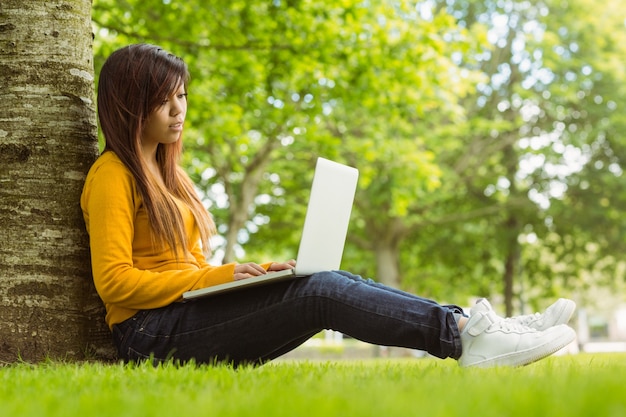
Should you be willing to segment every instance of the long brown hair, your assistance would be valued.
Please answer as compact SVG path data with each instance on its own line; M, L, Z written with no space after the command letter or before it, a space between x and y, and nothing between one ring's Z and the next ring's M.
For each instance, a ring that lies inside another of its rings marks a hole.
M100 72L97 101L99 122L106 141L104 152L113 151L131 172L135 179L155 235L170 246L177 257L181 254L187 255L185 249L189 243L181 214L172 196L184 201L193 213L200 233L200 238L206 255L210 254L209 239L215 228L213 221L194 190L192 182L179 165L179 161L182 150L182 139L170 144L159 144L157 150L157 161L165 183L165 189L150 175L141 155L141 138L148 117L174 92L182 85L187 89L189 74L187 67L183 60L154 45L136 44L119 49L109 56Z

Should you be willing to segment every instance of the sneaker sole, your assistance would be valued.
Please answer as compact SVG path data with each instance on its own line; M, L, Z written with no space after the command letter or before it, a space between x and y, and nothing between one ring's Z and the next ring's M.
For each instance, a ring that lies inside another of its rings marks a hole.
M481 361L463 365L463 367L480 367L511 366L513 367L522 366L538 361L556 352L566 346L574 340L576 336L574 330L563 324L565 330L554 339L550 340L542 345L523 351L519 351L491 358Z

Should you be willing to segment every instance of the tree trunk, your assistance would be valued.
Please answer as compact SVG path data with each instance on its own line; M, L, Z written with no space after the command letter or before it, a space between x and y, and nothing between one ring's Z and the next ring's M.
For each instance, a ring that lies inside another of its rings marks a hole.
M399 268L399 252L398 248L391 245L380 245L375 249L377 274L376 279L384 284L392 287L399 288L401 283Z
M252 162L246 168L246 173L239 187L234 187L227 183L228 179L228 175L223 175L227 194L230 202L229 213L228 228L225 234L226 244L224 248L224 252L223 263L236 262L235 246L237 245L239 233L245 226L250 217L250 209L258 192L260 183L266 168L270 160L270 154L275 145L268 143L263 149L256 154Z
M518 268L520 253L518 238L518 222L512 217L506 222L507 234L508 235L506 244L507 250L505 256L503 282L504 280L504 286L503 291L506 317L509 317L513 315L514 286Z
M97 130L95 116L91 19L91 0L2 0L0 7L0 348L0 361L11 362L18 360L37 361L45 358L82 359L87 356L110 357L112 350L109 333L104 323L103 305L95 293L91 277L87 237L79 205L79 198L86 173L97 154Z
M504 256L504 261L505 267L503 279L503 291L506 314L508 318L513 315L514 286L520 260L520 245L518 240L521 229L521 222L518 218L519 215L516 210L511 208L508 213L503 225L503 235L505 251ZM523 198L523 193L517 188L515 176L518 170L518 163L519 159L513 146L509 145L503 149L503 160L506 161L507 177L510 183L509 192L509 196L514 199ZM508 143L513 143L513 140L507 140Z
M374 238L372 242L374 254L376 258L377 280L384 284L392 287L399 288L401 283L400 272L400 261L399 244L402 240L403 225L401 220L397 218L389 218L387 222L385 223L387 227L379 230L373 234Z

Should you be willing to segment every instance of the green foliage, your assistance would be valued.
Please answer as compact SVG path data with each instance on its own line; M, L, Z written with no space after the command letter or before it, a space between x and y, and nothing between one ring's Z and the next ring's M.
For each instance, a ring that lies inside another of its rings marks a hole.
M266 242L274 235L285 236L285 228L269 226L259 231L253 219L295 218L290 209L279 209L287 194L296 201L305 200L314 155L320 155L357 165L362 171L362 209L356 212L364 221L356 224L381 224L373 233L387 229L384 219L388 216L398 219L408 216L414 202L438 188L440 171L426 142L442 121L450 123L464 115L457 101L471 89L474 74L459 70L449 57L456 53L470 53L478 44L468 31L458 28L451 17L443 13L423 21L411 2L381 2L368 6L358 1L330 2L261 2L203 3L203 7L156 1L113 3L102 1L94 3L94 20L110 34L117 33L114 43L151 40L187 58L194 81L190 93L189 129L187 135L188 162L193 177L210 198L214 189L227 195L226 203L211 208L224 233L245 227L247 233L230 235L247 244L248 253L254 253L255 240L246 243L246 236L257 233L256 242ZM177 37L163 36L165 27ZM296 243L297 235L283 241ZM268 177L277 179L274 184L266 182ZM259 204L260 196L270 204ZM373 231L363 230L365 237Z
M144 41L159 44L186 59L192 75L185 139L185 166L202 192L224 238L216 247L227 259L268 260L294 257L315 158L317 154L359 167L361 177L342 267L436 297L456 300L467 294L489 295L507 289L509 297L522 295L521 278L526 286L551 289L546 294L567 290L569 280L585 281L591 267L599 283L624 278L618 261L626 243L623 216L626 200L621 181L626 148L622 133L626 122L621 110L626 104L626 74L623 66L626 6L618 1L570 0L566 9L561 1L384 1L242 0L234 1L94 0L96 70L112 50L126 43Z
M615 279L624 279L614 273L620 269L618 262L605 262L623 246L623 225L617 214L623 206L621 180L621 135L614 131L623 125L625 119L618 110L624 103L624 71L614 66L616 56L623 56L626 8L616 2L569 1L566 9L560 1L527 2L521 1L493 2L459 0L451 2L436 2L465 27L488 24L488 36L494 47L478 57L479 67L488 78L465 101L467 124L456 131L457 140L464 146L441 148L437 161L447 168L447 180L455 186L456 196L451 193L450 206L442 208L447 214L457 210L460 220L472 213L484 215L436 230L453 247L452 251L441 251L441 239L435 239L433 245L418 245L418 257L431 260L425 272L443 265L457 265L442 270L454 273L455 268L463 286L468 272L480 291L481 282L491 282L474 275L482 273L492 276L498 270L506 273L505 264L512 265L515 279L525 277L532 286L558 291L560 283L570 283L559 290L574 289L573 280L585 280L590 268ZM561 263L543 263L551 253L561 253L569 267L560 270ZM510 291L522 292L521 283L507 282ZM598 271L595 265L602 263L604 271ZM590 246L601 248L595 251L586 250ZM477 65L462 63L473 69Z
M237 370L224 366L185 366L163 365L158 367L93 364L68 364L16 365L0 369L0 415L34 417L193 415L218 416L292 416L297 415L318 416L398 416L403 415L464 416L468 415L495 416L565 415L573 417L595 415L621 417L626 411L626 400L623 395L623 374L626 362L624 354L582 355L553 357L523 368L461 369L453 360L377 360L358 362L277 362L258 368L241 368Z

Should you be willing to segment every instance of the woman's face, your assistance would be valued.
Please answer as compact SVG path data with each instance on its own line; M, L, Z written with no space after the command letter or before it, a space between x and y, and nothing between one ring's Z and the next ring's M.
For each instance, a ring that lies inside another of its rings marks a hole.
M187 109L187 96L184 85L181 84L163 103L163 104L150 114L145 125L142 137L142 143L144 147L155 147L160 143L164 144L175 143L180 139L182 132Z

